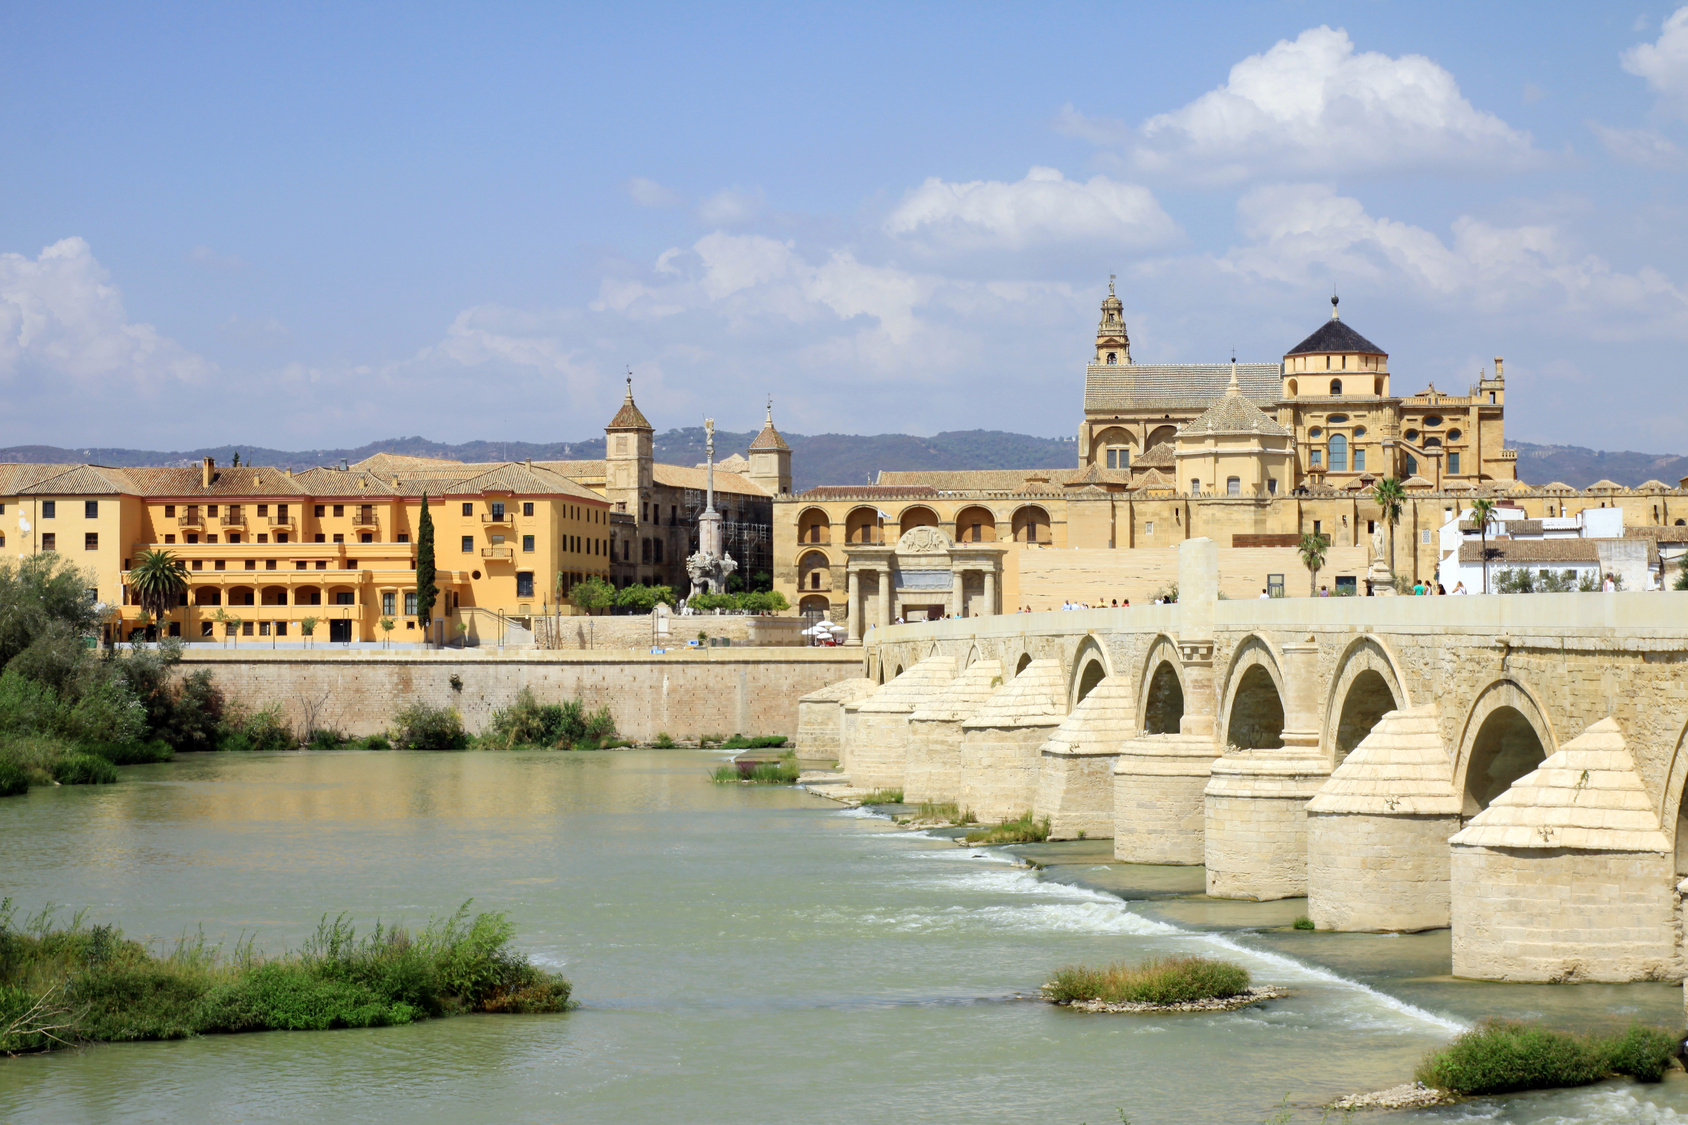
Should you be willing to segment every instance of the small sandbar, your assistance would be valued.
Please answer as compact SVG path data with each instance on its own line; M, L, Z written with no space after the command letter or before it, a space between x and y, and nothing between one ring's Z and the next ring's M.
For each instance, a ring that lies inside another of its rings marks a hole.
M1428 1087L1417 1081L1370 1093L1350 1095L1338 1099L1331 1104L1330 1109L1343 1111L1367 1109L1392 1110L1427 1107L1452 1103L1457 1099L1446 1091Z
M1054 1001L1059 1005L1078 1011L1093 1013L1135 1013L1139 1014L1197 1012L1220 1012L1237 1010L1264 1001L1283 998L1290 994L1288 989L1275 986L1251 987L1230 996L1180 1001L1169 1003L1133 1002L1109 1002L1098 1000Z

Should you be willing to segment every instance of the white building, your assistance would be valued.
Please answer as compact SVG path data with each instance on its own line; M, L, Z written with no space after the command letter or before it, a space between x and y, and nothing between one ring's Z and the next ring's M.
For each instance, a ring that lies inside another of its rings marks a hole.
M1499 573L1506 569L1532 571L1540 590L1543 580L1564 580L1572 590L1587 583L1599 584L1611 573L1625 590L1655 589L1660 569L1658 548L1653 537L1625 537L1621 507L1587 509L1573 516L1528 519L1521 508L1496 506L1487 533L1487 585L1485 581L1484 537L1469 508L1452 513L1439 531L1438 581L1451 593L1462 583L1467 593L1492 592Z

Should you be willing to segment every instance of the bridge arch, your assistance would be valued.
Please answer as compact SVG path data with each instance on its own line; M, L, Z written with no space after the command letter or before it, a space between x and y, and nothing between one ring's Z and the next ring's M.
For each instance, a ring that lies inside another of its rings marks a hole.
M1111 662L1104 648L1093 635L1086 635L1080 643L1075 653L1069 677L1069 712L1079 704L1103 679L1112 674Z
M1517 780L1534 769L1557 748L1557 738L1550 720L1533 692L1518 679L1510 675L1490 683L1476 698L1462 726L1454 768L1455 791L1462 796L1462 818L1469 819L1486 807Z
M1410 706L1412 702L1399 673L1400 664L1385 641L1374 634L1367 634L1353 640L1339 657L1324 707L1325 725L1320 746L1333 765L1339 765L1386 712Z
M1186 685L1181 655L1176 643L1163 633L1151 643L1143 664L1137 699L1137 729L1153 734L1174 734L1180 732L1186 697Z
M1033 660L1032 655L1028 652L1023 652L1015 663L1014 674L1016 678L1023 673Z
M975 642L969 649L967 653L962 668L970 667L974 663L981 659L981 651Z
M1257 634L1251 634L1242 641L1234 652L1227 671L1222 714L1224 725L1221 736L1222 746L1244 749L1281 747L1285 715L1283 700L1286 696L1280 656L1266 639Z
M1676 853L1676 871L1682 875L1688 875L1688 831L1684 831L1681 821L1688 812L1688 801L1683 800L1688 786L1688 724L1684 724L1675 742L1672 758L1660 799L1660 822L1668 837L1672 839Z

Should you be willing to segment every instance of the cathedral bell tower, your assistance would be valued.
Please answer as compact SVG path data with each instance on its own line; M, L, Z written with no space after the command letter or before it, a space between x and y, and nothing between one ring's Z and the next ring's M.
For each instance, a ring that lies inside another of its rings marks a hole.
M1102 303L1096 342L1095 364L1132 364L1129 337L1123 318L1123 307L1115 292L1115 275L1110 275L1108 296Z
M620 510L639 517L642 501L653 484L653 428L634 403L629 374L625 402L606 428L606 498L620 505Z

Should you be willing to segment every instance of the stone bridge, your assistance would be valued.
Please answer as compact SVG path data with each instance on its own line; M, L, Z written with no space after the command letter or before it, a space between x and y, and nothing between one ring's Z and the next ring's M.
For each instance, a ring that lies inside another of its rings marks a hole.
M1205 865L1208 894L1248 900L1308 896L1310 917L1321 929L1383 931L1453 927L1454 974L1488 979L1613 981L1683 977L1682 894L1688 711L1688 593L1595 593L1457 597L1218 600L1214 543L1200 538L1181 545L1177 605L968 618L873 629L864 643L862 673L799 702L803 756L837 756L853 787L904 789L906 801L953 802L988 824L1030 812L1049 819L1054 838L1112 837L1119 861Z

